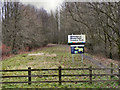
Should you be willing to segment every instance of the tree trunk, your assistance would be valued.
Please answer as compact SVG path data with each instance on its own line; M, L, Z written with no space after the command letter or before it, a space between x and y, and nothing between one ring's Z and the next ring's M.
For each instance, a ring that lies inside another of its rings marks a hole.
M120 1L119 1L119 7L118 7L118 29L119 29L119 32L118 32L120 36ZM120 37L118 37L119 38L119 41L118 40L119 44L118 44L118 55L119 55L119 60L120 60ZM120 62L120 61L119 62ZM119 64L120 65L120 64Z

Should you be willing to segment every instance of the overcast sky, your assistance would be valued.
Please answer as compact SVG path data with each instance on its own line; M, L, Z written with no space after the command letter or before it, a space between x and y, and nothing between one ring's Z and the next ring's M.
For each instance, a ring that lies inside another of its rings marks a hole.
M22 2L24 4L29 4L33 5L38 8L43 8L49 12L51 11L49 10L55 11L56 10L59 5L60 7L60 4L64 1L62 0L20 0L20 2Z
M39 9L39 8L43 8L49 12L50 12L50 10L54 11L58 8L57 7L61 6L59 5L62 4L63 1L68 2L93 2L91 1L96 2L100 1L105 2L114 2L118 1L116 2L120 1L120 0L12 0L13 1L19 1L23 3L24 4L30 4L35 6L35 7ZM0 0L0 1L4 1L5 0ZM11 1L9 0L7 0L9 1Z

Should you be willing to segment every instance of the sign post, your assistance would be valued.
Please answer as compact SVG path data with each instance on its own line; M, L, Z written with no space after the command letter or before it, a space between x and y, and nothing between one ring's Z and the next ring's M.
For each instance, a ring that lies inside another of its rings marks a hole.
M81 54L81 58L82 56L81 61L83 64L83 59L84 49L84 45L86 41L85 39L85 35L68 35L68 45L71 45L71 50L72 58L72 62L74 62L74 58L73 54Z
M74 55L72 53L72 61L74 64Z
M81 60L82 64L83 62L83 54L81 54L82 59Z

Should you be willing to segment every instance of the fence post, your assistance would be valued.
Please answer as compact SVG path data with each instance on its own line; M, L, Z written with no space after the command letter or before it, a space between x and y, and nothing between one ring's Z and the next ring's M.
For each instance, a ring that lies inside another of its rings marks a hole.
M111 63L111 68L113 68L113 63ZM113 69L111 69L111 74L113 74ZM111 75L111 79L115 76Z
M89 74L90 82L92 85L92 66L90 66L89 69Z
M31 85L31 67L28 67L28 84Z
M59 68L59 85L61 85L61 66L59 66L58 70Z
M119 77L118 75L119 79L118 85L120 85L120 63L119 66L117 67L119 67L118 71L119 73Z

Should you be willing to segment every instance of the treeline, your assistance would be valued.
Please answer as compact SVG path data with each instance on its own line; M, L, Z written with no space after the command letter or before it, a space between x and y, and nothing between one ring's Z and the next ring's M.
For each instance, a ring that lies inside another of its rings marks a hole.
M118 16L120 11L120 2L112 2L94 3L89 3L71 2L67 2L63 6L62 5L63 9L61 12L61 24L62 22L61 29L61 33L64 33L66 37L68 33L69 34L73 34L71 33L78 34L85 34L87 39L86 47L87 47L89 53L93 53L94 54L96 53L101 54L109 58L113 59L115 58L120 59L120 16Z
M67 2L62 4L59 12L57 9L55 14L51 10L51 13L47 13L44 9L37 9L34 7L30 5L23 5L22 3L18 2L4 2L2 9L2 28L3 44L4 44L11 48L11 53L17 53L17 51L26 49L28 47L30 51L32 48L36 48L47 45L48 43L63 44L67 44L67 35L72 34L85 34L87 39L86 45L87 49L87 52L91 53L95 53L102 54L112 59L113 58L120 58L120 33L119 24L120 20L118 14L119 16L119 9L120 3L115 2L95 3L89 3L71 2Z
M49 16L45 10L43 9L38 10L32 6L30 5L28 5L26 6L18 2L5 2L3 3L2 12L2 34L3 38L2 43L11 48L11 53L17 54L17 51L21 50L25 50L27 47L29 50L29 51L33 48L35 48L47 45L48 41L47 39L49 31L47 25L48 27L49 22L48 21Z
M67 43L67 36L70 34L84 34L86 35L87 43L86 41L87 52L91 53L92 54L100 54L106 57L113 59L120 59L120 17L119 13L120 7L120 2L111 2L93 3L95 2L90 3L72 2L67 2L61 5L60 16L60 31L58 28L58 37L56 37L56 38L60 44ZM58 17L54 17L57 18L56 21L58 24L59 19ZM59 16L58 13L57 11L56 16Z

